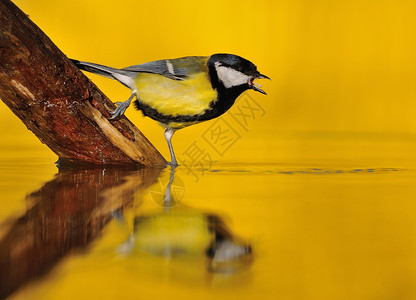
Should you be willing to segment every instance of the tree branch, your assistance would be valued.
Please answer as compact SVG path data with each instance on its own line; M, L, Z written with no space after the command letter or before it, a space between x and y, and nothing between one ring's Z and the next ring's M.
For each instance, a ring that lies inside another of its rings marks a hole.
M154 147L136 127L125 117L115 121L108 121L109 111L114 110L114 104L80 71L24 13L9 0L0 0L0 98L27 127L44 143L62 159L80 161L97 164L124 164L139 163L143 165L163 165L166 161Z

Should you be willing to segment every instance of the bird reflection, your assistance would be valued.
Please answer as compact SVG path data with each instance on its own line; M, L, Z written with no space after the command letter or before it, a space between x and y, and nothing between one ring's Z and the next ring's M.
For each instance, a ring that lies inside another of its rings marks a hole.
M138 215L134 220L134 232L126 242L118 247L118 252L127 255L143 252L150 254L167 258L184 257L194 257L200 255L206 256L207 271L218 273L226 272L231 273L244 269L250 265L253 259L251 245L235 236L220 217L214 214L205 213L182 205L171 205L178 203L177 199L172 199L172 188L175 178L176 167L171 167L170 177L163 195L163 210L156 213Z

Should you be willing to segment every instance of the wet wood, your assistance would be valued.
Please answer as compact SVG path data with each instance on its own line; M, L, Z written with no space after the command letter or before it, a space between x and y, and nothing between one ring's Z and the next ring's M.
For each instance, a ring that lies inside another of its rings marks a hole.
M114 110L115 106L52 42L21 10L8 0L0 0L0 98L27 127L44 143L62 159L80 161L96 164L123 164L162 165L167 162L140 131L125 117L115 121L108 121L109 111Z

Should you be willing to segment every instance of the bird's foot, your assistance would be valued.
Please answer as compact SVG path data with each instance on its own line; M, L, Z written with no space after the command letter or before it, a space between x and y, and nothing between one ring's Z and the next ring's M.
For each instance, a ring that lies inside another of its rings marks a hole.
M130 103L131 102L126 103L127 101L123 102L116 102L117 107L114 111L110 112L111 116L109 119L112 120L116 119L122 116L128 107L129 107Z
M179 166L179 165L176 160L177 159L173 160L169 163L168 164L173 168L175 168Z
M126 101L122 102L116 102L117 107L114 111L110 112L111 116L109 119L112 120L116 119L122 116L126 110L130 105L133 98L136 97L136 93L134 90L131 95Z

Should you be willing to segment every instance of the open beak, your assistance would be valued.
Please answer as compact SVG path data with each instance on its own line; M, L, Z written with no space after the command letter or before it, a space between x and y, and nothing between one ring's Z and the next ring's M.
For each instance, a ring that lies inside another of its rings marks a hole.
M256 79L267 79L271 80L272 79L267 76L259 73L256 77Z
M249 83L250 88L254 90L263 94L267 95L266 92L261 89L262 86L254 82L254 79L267 79L272 80L267 76L259 73L255 76L257 77L252 78Z

